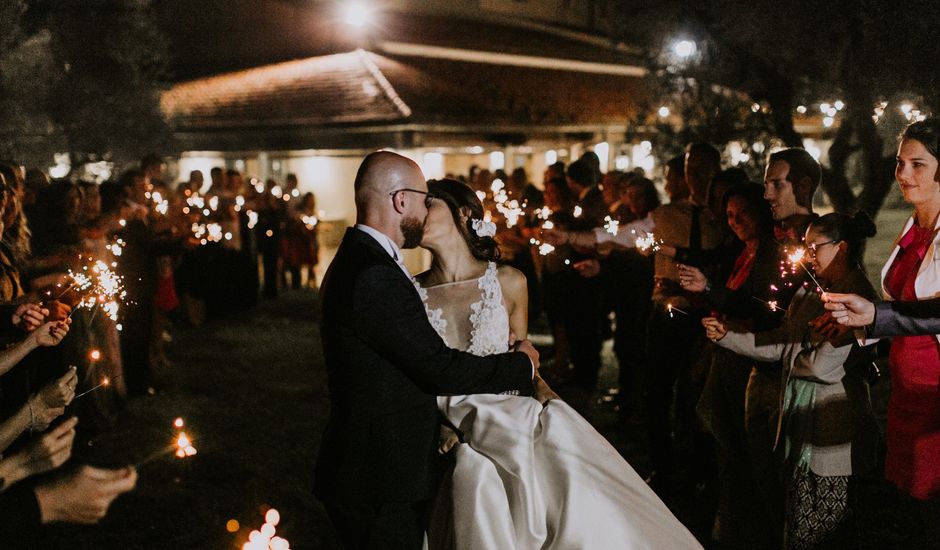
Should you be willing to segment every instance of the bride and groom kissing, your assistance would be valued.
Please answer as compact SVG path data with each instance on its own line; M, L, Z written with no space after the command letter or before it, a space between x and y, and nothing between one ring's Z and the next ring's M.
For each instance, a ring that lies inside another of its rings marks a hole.
M573 548L701 548L696 541L609 443L550 389L538 375L538 353L527 339L526 283L523 274L494 262L499 257L492 226L483 221L483 206L470 187L452 180L426 182L418 165L392 152L375 152L363 159L354 184L358 224L348 229L321 286L321 333L332 407L317 461L315 488L345 548ZM402 262L401 249L422 246L432 252L432 268L414 279Z

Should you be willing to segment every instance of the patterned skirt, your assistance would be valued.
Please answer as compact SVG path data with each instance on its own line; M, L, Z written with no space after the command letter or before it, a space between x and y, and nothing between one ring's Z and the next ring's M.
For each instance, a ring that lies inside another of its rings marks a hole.
M849 476L833 476L825 477L816 475L807 468L797 468L790 481L787 491L787 501L785 539L784 547L789 550L804 550L825 546L832 549L831 543L839 540L841 528L845 522L848 514L848 492Z

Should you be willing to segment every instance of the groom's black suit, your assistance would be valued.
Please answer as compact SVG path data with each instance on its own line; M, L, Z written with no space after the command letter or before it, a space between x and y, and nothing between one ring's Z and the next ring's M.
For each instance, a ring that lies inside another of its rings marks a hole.
M438 452L439 420L435 396L445 394L496 393L514 389L527 396L533 392L531 363L525 354L516 352L482 358L448 348L427 320L426 310L411 280L373 237L355 228L349 228L321 285L322 340L329 381L331 412L320 449L315 481L315 493L326 505L346 545L354 547L370 547L378 542L395 548L394 535L378 533L390 526L400 530L405 523L415 530L419 547L421 530L410 517L388 517L390 502L415 511L435 493L441 467Z

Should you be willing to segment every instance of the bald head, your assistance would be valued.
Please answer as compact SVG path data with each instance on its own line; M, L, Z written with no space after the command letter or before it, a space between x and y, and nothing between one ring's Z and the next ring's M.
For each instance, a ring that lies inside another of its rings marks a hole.
M370 207L373 202L378 199L386 202L389 193L397 189L408 188L414 188L418 181L424 183L424 177L418 165L411 160L395 153L384 151L377 151L366 156L359 168L355 182L355 194L357 209L361 211Z
M401 229L403 223L409 227L423 226L427 213L425 198L422 194L427 192L427 185L423 174L419 166L411 160L398 154L386 151L377 151L366 156L359 168L354 185L357 211L357 223L362 223L379 230L406 247L418 245L403 235Z

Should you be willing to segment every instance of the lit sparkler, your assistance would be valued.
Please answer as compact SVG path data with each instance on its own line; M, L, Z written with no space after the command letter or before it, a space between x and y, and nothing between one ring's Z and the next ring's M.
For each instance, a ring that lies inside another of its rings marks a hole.
M823 291L823 288L810 270L806 266L803 262L806 254L806 248L799 247L787 255L788 262L791 264L793 273L796 271L796 266L802 267L807 274L813 281L819 291Z
M67 290L74 289L79 293L80 300L68 317L82 307L95 309L100 307L112 321L116 321L120 302L126 298L126 293L123 283L123 278L110 269L117 265L113 262L110 266L100 259L82 267L81 273L69 270L68 275L72 281Z
M251 531L248 537L248 541L243 544L242 550L290 550L290 544L288 540L279 536L275 536L276 531L276 527L279 523L281 518L280 514L276 509L270 508L265 515L265 522L260 529Z
M654 252L658 252L664 242L656 239L654 233L645 233L645 234L636 238L635 245L638 250L642 252L646 252L651 250ZM636 234L636 230L630 230L635 234Z
M755 296L752 296L753 299L759 302L766 304L772 312L783 310L779 306L777 300L769 300L771 301L764 300ZM776 290L776 288L773 289Z
M679 308L675 307L670 303L668 303L667 306L667 313L669 314L670 318L674 318L674 316L673 312L675 312L689 316L689 313Z
M617 236L619 229L619 221L614 219L610 216L606 216L605 221L604 228L606 232L613 236Z

